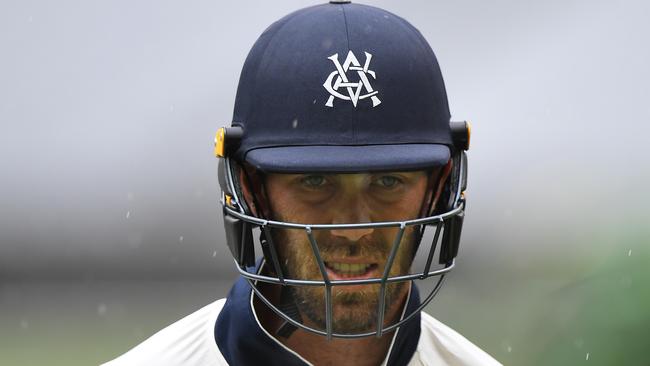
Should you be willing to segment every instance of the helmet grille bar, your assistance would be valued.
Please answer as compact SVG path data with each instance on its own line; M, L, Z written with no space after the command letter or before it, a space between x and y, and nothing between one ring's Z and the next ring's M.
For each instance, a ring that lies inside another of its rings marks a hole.
M309 227L310 231L319 230L338 230L353 229L376 228L399 227L403 224L406 226L433 224L437 222L459 214L464 208L464 204L459 204L454 208L442 214L423 218L401 221L393 221L347 224L304 224L276 221L263 219L238 212L227 206L224 206L225 212L236 217L249 222L258 226L265 226L277 228L294 229L301 229L305 230Z
M426 278L432 264L433 258L439 237L441 230L443 226L443 221L441 218L436 225L436 229L427 258L427 260L421 276L422 279Z
M315 280L304 280L286 279L285 277L284 283L281 283L278 278L248 272L245 267L239 265L235 260L238 271L241 275L252 280L275 284L282 284L292 286L326 286L325 281ZM382 278L371 278L373 279L350 280L337 280L329 282L331 286L367 285L372 284L377 284L382 282ZM389 277L386 281L387 283L408 281L422 279L422 273L411 274ZM455 260L443 268L426 273L425 279L427 277L439 276L448 272L454 267Z
M405 230L405 225L403 221L392 245L391 251L387 260L381 280L380 292L378 300L378 308L377 331L377 337L382 337L382 328L384 320L385 314L385 294L387 282L386 282L392 268L393 263Z
M333 310L332 310L331 287L331 283L318 247L317 242L310 227L306 227L305 230L307 234L312 250L317 260L318 266L325 283L326 289L326 306L326 327L327 337L329 341L332 337L332 316Z
M270 230L265 224L260 227L266 240L266 244L268 248L269 253L272 260L272 263L279 280L283 285L285 281L284 276L279 262L279 258L274 244Z

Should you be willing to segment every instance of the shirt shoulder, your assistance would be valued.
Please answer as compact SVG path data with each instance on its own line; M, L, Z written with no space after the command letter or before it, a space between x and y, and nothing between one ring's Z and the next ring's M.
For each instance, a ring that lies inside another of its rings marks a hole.
M159 366L194 365L208 366L227 365L217 346L214 336L214 329L218 315L223 307L226 299L221 299L206 306L161 330L121 356L104 364L103 366L118 366L155 365Z
M417 349L410 362L409 365L414 366L440 365L457 366L472 366L476 365L487 366L497 366L502 364L458 333L426 313L422 311L421 316L421 331Z

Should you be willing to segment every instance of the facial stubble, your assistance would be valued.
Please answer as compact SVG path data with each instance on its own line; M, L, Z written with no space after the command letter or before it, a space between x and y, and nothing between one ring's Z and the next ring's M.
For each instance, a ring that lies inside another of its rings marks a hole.
M345 288L349 286L333 286L332 291L332 327L334 333L350 334L374 331L377 327L380 284L356 285L355 290ZM343 258L348 257L365 258L379 264L379 274L383 273L396 231L391 229L377 229L372 238L355 243L335 243L324 232L317 241L322 258ZM282 259L283 270L289 278L302 279L323 280L318 264L307 238L296 231L290 230L275 232L276 243L280 243L279 253ZM325 314L326 306L324 286L289 286L290 290L301 314L317 328L324 330L326 326ZM410 267L417 241L413 228L407 228L390 271L390 276L403 275L407 273ZM408 286L408 282L393 282L387 284L385 294L386 316L395 313L396 308L400 307ZM391 234L384 237L379 233L382 230Z

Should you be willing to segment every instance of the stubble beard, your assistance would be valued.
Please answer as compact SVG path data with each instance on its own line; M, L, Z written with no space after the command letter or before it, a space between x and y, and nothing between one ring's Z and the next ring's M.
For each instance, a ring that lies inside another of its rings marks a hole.
M332 333L349 334L369 332L377 329L380 283L370 285L356 285L362 288L358 290L345 290L345 286L332 286ZM292 279L322 280L317 261L311 249L309 242L289 233L278 232L276 240L283 247L291 250L280 250L284 272ZM288 286L300 312L317 329L325 331L326 327L325 286ZM383 273L386 260L392 244L377 244L380 240L375 240L371 243L351 243L347 245L323 243L319 240L319 248L324 259L336 254L335 258L354 256L366 258L380 258L379 274ZM397 255L391 269L390 276L403 275L407 273L412 261L412 255L417 243L413 231L405 232ZM406 294L408 282L394 282L386 284L385 299L385 313L387 317L403 304L402 300Z

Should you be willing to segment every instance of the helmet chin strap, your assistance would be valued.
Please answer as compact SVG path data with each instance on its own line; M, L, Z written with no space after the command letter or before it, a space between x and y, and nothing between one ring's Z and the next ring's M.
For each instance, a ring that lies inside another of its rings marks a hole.
M294 297L289 286L281 286L280 303L278 307L285 315L299 323L303 323L302 317L300 313ZM280 337L285 338L289 338L297 329L297 327L286 320L283 319L282 325L276 330L275 334Z

